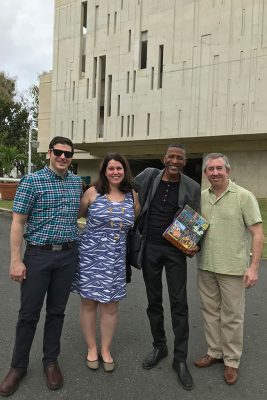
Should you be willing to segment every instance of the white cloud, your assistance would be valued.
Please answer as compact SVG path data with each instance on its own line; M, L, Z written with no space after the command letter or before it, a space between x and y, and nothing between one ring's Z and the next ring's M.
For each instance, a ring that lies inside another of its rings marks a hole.
M17 89L21 91L28 88L30 85L38 82L38 75L44 71L49 71L52 67L53 26L54 10L54 0L1 0L0 7L0 70L8 74L9 76L17 78Z

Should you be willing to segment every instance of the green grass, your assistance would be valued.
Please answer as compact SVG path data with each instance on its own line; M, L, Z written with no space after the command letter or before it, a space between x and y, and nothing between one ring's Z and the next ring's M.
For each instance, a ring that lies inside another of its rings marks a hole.
M267 259L267 199L258 199L260 207L263 220L263 227L265 239L264 249L263 254L263 258ZM12 209L13 201L3 200L0 199L0 208ZM83 218L79 221L85 223L85 219Z
M0 208L4 208L9 209L11 210L13 205L13 201L7 200L1 200L0 198Z

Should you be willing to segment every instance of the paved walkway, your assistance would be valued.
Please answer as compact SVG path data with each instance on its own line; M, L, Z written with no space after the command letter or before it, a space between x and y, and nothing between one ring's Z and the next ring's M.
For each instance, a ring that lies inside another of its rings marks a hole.
M245 350L242 360L240 378L235 386L227 386L223 380L223 366L219 364L205 370L198 369L192 364L195 358L205 354L206 348L196 286L196 266L194 260L189 260L188 271L188 295L190 311L190 336L188 365L194 378L195 388L190 392L185 392L177 383L175 374L171 367L172 343L173 339L167 294L165 289L164 301L166 313L165 323L170 355L155 368L148 371L143 370L141 366L143 358L151 349L151 339L145 310L146 302L144 287L140 271L134 271L133 281L128 287L128 299L120 303L120 322L113 346L113 354L118 366L115 372L109 375L102 370L95 372L88 370L85 363L86 347L79 329L79 297L72 294L68 305L62 339L62 351L59 361L65 377L65 384L62 390L55 392L49 391L45 385L42 369L42 337L43 315L39 325L33 345L28 373L17 392L11 398L15 400L59 399L70 400L156 400L225 400L264 400L267 396L267 314L266 310L267 284L267 263L262 261L261 277L257 286L247 291L247 301L244 346ZM8 276L9 260L9 251L8 238L11 219L9 214L0 212L0 252L1 256L0 279L0 313L1 317L0 330L0 380L5 375L10 361L12 350L19 298L19 285L11 281Z

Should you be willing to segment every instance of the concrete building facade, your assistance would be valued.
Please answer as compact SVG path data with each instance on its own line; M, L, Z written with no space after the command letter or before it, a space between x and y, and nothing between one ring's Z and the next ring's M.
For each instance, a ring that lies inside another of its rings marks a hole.
M78 174L95 176L98 165L98 158L110 151L118 151L128 157L135 172L161 158L168 143L176 142L185 144L190 161L190 174L200 179L202 158L207 152L216 151L227 153L232 165L232 178L239 184L250 189L259 197L267 197L266 177L267 173L267 8L266 0L55 0L54 57L52 73L42 77L40 83L40 108L39 129L40 151L47 151L47 138L56 134L70 137L79 151L78 157ZM207 185L204 179L202 185Z

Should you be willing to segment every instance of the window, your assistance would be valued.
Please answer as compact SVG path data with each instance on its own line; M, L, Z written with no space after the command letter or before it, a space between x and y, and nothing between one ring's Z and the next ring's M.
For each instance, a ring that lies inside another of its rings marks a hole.
M82 33L85 34L87 33L87 1L85 1L81 3L81 7L82 7L81 11L82 15Z
M94 57L93 70L93 82L92 97L95 98L96 96L96 88L97 72L97 57Z
M74 122L72 119L71 124L71 140L73 140L74 134Z
M130 115L128 115L127 118L127 137L129 137L130 133Z
M128 33L128 52L132 51L131 50L131 30L129 30Z
M121 115L120 114L120 95L118 95L117 102L117 116Z
M159 47L159 62L158 79L158 88L162 88L163 74L163 57L164 47L165 46L161 45Z
M147 66L147 39L148 33L147 31L143 31L142 33L141 31L141 38L140 61L140 67L141 69L145 69Z
M127 72L126 87L126 93L129 93L129 87L130 73L128 70Z
M134 134L134 115L132 115L132 119L131 130L131 135L133 138Z
M136 84L136 71L133 71L133 92L135 92Z
M154 67L152 67L151 70L151 90L153 90L154 86Z
M111 114L111 103L112 87L112 75L108 75L108 85L107 102L107 115L110 116Z
M117 25L117 12L115 12L114 15L114 33L116 33Z
M109 35L110 29L110 15L108 12L107 19L107 35Z
M83 122L83 142L85 142L86 134L86 119L84 119Z
M103 138L104 136L104 107L102 106L100 106L99 119L99 131L98 136L99 138Z
M80 58L80 72L82 76L85 73L86 65L86 45L87 25L87 1L85 1L81 3L81 31Z
M88 100L89 96L89 78L87 79L86 88L86 97Z
M149 136L150 130L150 113L148 113L147 116L147 136Z
M74 102L75 98L75 81L73 81L72 92L72 99Z
M124 123L124 116L121 116L121 137L123 137Z

